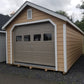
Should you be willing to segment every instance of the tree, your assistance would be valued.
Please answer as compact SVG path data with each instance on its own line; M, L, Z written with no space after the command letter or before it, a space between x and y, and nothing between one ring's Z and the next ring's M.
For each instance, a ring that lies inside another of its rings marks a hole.
M56 11L56 13L62 15L66 17L72 22L73 22L73 20L72 15L70 18L68 15L65 11L59 10L60 11Z
M75 23L83 32L84 30L84 11L83 14L82 12L83 16L80 22L78 19ZM82 5L78 5L80 6L77 8L84 9L84 2L83 0Z
M79 6L80 9L84 9L84 2L83 0L82 5Z
M68 17L68 15L65 11L59 10L61 11L56 11L56 13L57 13L64 16Z
M83 32L84 30L84 20L80 21L78 19L75 23L75 25L77 25Z

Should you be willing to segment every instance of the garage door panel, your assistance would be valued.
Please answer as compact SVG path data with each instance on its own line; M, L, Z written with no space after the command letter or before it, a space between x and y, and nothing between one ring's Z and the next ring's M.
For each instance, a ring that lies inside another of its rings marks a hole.
M54 34L54 30L53 25L52 25L49 23L44 23L42 24L41 24L37 25L39 24L35 25L37 24L25 26L19 26L21 27L17 26L19 27L14 29L14 30L17 36L18 34L21 35L19 34L24 34L31 33L29 34L34 33L32 34L40 32L38 33L40 33L44 32L42 33L47 32L53 32ZM52 30L52 28L53 28L53 29ZM40 31L39 32L39 30L40 30Z
M23 61L28 60L32 60L33 59L32 54L31 52L16 52L15 56L14 56L16 61L16 58L18 60L22 60L20 61L25 60Z
M37 45L33 44L32 43L31 47L33 50L34 51L38 51L42 52L47 51L45 52L49 51L47 52L52 51L54 54L54 45L50 44L46 44L48 43L44 44L43 43L41 44L35 44Z
M48 58L43 55L48 55L48 53L33 53L31 58L31 54L27 53L23 55L18 54L18 55L15 59L15 61L20 62L29 63L42 64L40 65L44 64L43 65L56 66L54 64L54 60L52 63L52 59L53 61L54 59L53 60L51 56L53 56L53 54L51 54ZM30 55L27 55L28 54ZM24 58L24 59L23 60L23 58Z
M38 52L34 52L32 56L33 56L34 62L36 60L39 65L41 63L42 64L43 62L44 65L48 64L46 65L50 65L54 66L54 58L52 58L54 54L52 53L49 54L48 52L46 53L47 52L43 53L38 53L40 52L36 53ZM52 61L53 59L53 63ZM38 59L36 59L36 58L37 58Z
M25 44L27 45L26 47L24 42L22 45L18 44L16 48L15 46L16 51L31 51L31 45L29 44ZM23 46L23 44L24 44L24 45Z

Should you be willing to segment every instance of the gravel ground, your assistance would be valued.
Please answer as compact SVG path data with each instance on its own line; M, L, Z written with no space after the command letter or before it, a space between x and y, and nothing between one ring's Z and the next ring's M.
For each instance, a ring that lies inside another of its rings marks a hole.
M56 72L50 71L45 72L44 70L34 69L31 70L27 68L23 67L18 68L17 66L7 65L4 63L0 63L0 74L4 74L8 75L15 76L15 75L20 77L21 76L22 76L28 79L35 79L49 81L56 81L57 83L55 84L84 84L84 56L81 56L79 59L72 67L66 75L64 75L60 72Z

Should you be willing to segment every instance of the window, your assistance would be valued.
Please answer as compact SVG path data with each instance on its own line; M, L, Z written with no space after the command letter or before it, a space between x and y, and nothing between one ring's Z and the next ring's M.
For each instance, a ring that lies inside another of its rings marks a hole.
M47 41L52 40L52 35L50 34L44 34L44 41Z
M24 35L24 41L30 41L30 35Z
M40 41L41 39L41 34L38 34L34 35L34 41Z
M32 9L28 9L28 19L32 19Z
M22 41L22 36L16 36L16 41Z

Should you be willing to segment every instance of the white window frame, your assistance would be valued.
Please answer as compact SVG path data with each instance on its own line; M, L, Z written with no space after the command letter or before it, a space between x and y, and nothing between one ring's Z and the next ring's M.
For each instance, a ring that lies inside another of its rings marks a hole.
M32 19L32 9L28 9L27 14L27 19L30 20ZM28 12L30 12L31 10L31 17L28 17Z

